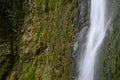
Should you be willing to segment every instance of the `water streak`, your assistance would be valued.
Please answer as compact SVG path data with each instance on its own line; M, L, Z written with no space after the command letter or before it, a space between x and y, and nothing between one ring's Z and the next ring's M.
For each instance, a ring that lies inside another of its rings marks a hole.
M84 57L82 58L81 59L79 65L79 75L77 80L94 80L94 75L96 56L98 54L98 50L99 50L102 43L104 39L106 32L107 27L105 25L105 15L106 11L105 13L106 9L106 0L91 0L91 4L90 17L90 26L87 37L86 45L85 49L83 53L84 53Z

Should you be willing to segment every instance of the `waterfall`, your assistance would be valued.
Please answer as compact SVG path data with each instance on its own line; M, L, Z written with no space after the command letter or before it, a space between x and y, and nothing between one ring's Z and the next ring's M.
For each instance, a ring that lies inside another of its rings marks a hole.
M83 54L82 57L79 61L79 71L78 69L79 74L77 80L94 80L95 65L96 57L98 54L98 50L99 50L102 43L104 39L106 33L107 27L105 23L106 18L105 17L106 13L105 15L106 11L106 0L91 0L90 16L90 27L87 34L86 40L86 44L85 48L83 52L84 56Z

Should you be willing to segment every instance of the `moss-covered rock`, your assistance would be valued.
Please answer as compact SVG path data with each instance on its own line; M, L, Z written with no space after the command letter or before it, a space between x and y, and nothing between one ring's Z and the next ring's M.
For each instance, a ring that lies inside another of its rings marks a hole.
M71 80L72 78L72 70L71 72L72 64L71 66L72 63L70 59L70 55L72 48L72 43L74 36L76 32L75 26L76 22L75 20L76 14L76 1L74 0L65 0L67 1L62 0L58 1L54 0L51 1L47 0L30 0L24 2L24 10L26 10L24 18L24 22L23 27L18 30L22 29L19 31L18 36L16 43L17 49L17 53L16 53L18 56L16 60L15 64L6 79L9 80Z
M116 5L116 11L117 9L115 17L113 21L113 31L110 39L109 42L108 48L107 48L105 53L103 54L107 54L105 59L104 60L103 66L104 66L103 72L104 74L104 80L120 80L120 45L119 41L120 37L120 13L119 15L120 11L120 1L118 0L116 0L117 4L116 2L117 7Z

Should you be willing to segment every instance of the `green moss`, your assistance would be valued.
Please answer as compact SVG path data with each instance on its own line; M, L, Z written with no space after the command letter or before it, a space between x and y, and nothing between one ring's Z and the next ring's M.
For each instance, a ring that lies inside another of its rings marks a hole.
M35 67L31 66L33 67L31 67L26 71L28 72L26 72L20 76L19 80L33 80Z
M0 69L2 72L0 73L0 77L6 72L7 72L7 74L5 78L8 80L69 80L72 75L72 73L70 70L70 66L71 64L69 59L69 55L71 51L71 47L72 43L75 33L75 22L76 10L75 12L76 4L76 0L72 1L66 0L67 1L61 0L51 0L53 1L45 0L31 0L31 2L26 2L29 0L20 0L22 1L16 0L11 0L14 2L12 3L8 1L7 3L10 4L7 8L9 11L7 15L7 19L8 21L11 25L10 30L11 30L11 34L10 41L11 39L10 48L7 48L14 57L14 64L11 68L11 70L8 68L8 70L7 69L9 63L9 59L11 62L12 58L10 57ZM7 57L5 56L1 58L1 55L0 58L0 62L5 61ZM1 53L0 54L0 55L5 53L5 52ZM3 39L4 38L0 38L2 41ZM8 24L4 26L8 26ZM9 72L6 71L10 71L9 70L11 71Z
M75 34L75 30L74 26L75 22L74 16L75 18L75 5L76 5L75 1L70 1L72 2L66 1L58 1L52 0L54 1L38 0L33 0L30 5L30 9L31 13L27 14L25 18L24 26L22 30L25 31L22 38L23 41L20 48L22 51L23 56L24 58L22 66L26 67L25 66L24 64L31 63L30 65L35 65L36 67L34 77L34 79L41 80L64 80L69 79L69 78L72 74L72 72L70 72L70 68L69 66L71 65L68 58L70 51L73 38ZM28 71L25 69L21 71ZM23 72L25 73L27 72ZM20 76L22 76L21 74ZM25 63L26 62L28 63Z
M120 53L119 55L120 49L119 41L120 39L120 31L119 33L120 29L120 26L119 28L120 24L119 21L120 23L120 15L118 15L114 23L114 28L115 26L114 30L115 28L114 34L114 38L115 36L113 44L111 45L112 47L112 53L114 57L115 61L115 67L113 67L115 70L114 75L116 80L119 80L120 76L120 67L119 69L120 65Z
M120 78L120 67L119 69L120 65L120 47L119 43L120 37L120 16L118 13L114 20L113 25L114 30L113 33L112 37L111 42L109 45L109 50L106 51L109 51L105 53L108 53L109 57L108 55L108 60L104 60L106 61L105 66L106 68L104 69L106 69L104 73L105 75L105 80L109 80L107 79L112 80L119 80Z

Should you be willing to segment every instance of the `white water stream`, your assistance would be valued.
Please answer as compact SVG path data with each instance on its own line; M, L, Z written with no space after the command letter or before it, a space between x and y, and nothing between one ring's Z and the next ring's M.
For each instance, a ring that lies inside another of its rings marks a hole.
M98 55L98 50L99 50L102 43L104 39L106 32L107 27L105 23L105 19L106 7L106 0L91 0L90 16L90 26L87 36L86 46L84 52L83 51L84 57L83 56L82 60L80 60L79 67L79 75L77 79L78 80L94 80L95 64L96 59L96 55Z

